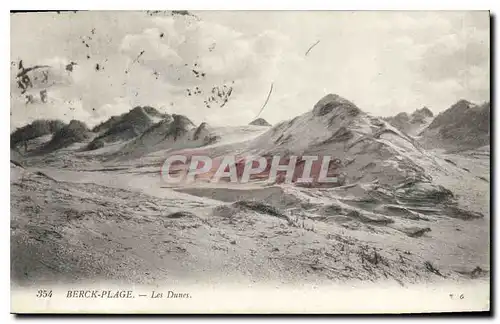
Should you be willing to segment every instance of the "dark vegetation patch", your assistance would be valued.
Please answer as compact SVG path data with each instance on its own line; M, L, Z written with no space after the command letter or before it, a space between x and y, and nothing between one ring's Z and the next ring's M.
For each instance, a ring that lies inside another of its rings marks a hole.
M104 147L104 141L101 139L98 139L94 140L87 145L86 150L87 150L89 151L94 150Z
M167 214L167 218L173 219L186 218L196 218L196 216L194 213L187 211L179 211L177 212L172 213L168 215Z
M90 131L84 122L76 120L72 120L69 124L58 130L53 136L51 140L42 147L42 151L51 151L63 148L75 143L82 142L90 138Z
M60 120L53 120L39 119L41 120L36 120L29 124L22 127L18 128L12 133L10 137L11 141L11 147L13 148L22 143L38 137L50 134L53 134L61 129L67 125Z

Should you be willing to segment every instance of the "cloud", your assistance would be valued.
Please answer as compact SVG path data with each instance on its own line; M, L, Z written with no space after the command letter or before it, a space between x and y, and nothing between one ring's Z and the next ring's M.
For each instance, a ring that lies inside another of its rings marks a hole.
M21 125L44 109L54 112L42 112L66 119L85 117L90 124L123 112L137 105L152 105L166 112L183 114L198 122L207 121L220 124L247 124L260 110L269 90L270 84L274 83L273 93L262 116L274 123L308 111L326 93L336 93L349 99L366 111L376 115L385 115L414 110L425 104L438 113L460 98L481 102L489 97L489 20L487 12L271 12L196 12L199 19L189 16L150 16L142 12L84 12L70 15L42 14L13 15L12 20L12 60L23 59L27 65L51 64L50 75L54 83L48 90L54 108L47 105L30 110L16 89L14 76L11 81L13 99L11 106L13 124ZM205 103L213 87L233 87L231 98L222 108L216 104L207 109ZM305 52L309 46L320 39L319 44L305 57ZM77 63L72 72L66 71L65 66L72 61ZM39 91L44 85L35 84L33 89Z
M165 44L159 36L160 34L156 28L149 29L146 29L142 34L134 35L126 35L122 42L121 49L124 54L129 56L133 63L141 55L140 60L150 64L154 67L170 62L172 63L179 64L182 62L182 58L177 53L171 46L170 44Z
M255 35L246 35L227 26L212 22L199 21L190 17L156 17L154 21L156 27L143 30L139 33L125 36L120 48L132 63L143 50L145 52L134 64L130 63L131 76L146 71L156 76L154 84L165 84L169 86L152 94L150 85L147 89L141 89L141 94L147 91L152 102L164 100L163 104L175 103L167 106L170 111L199 117L201 120L208 119L216 123L246 123L252 120L241 120L242 116L254 116L261 104L261 97L256 98L254 93L266 90L278 72L277 67L290 41L288 37L273 31L265 31ZM233 109L230 114L219 114L213 109L206 109L204 101L208 99L213 87L233 87L231 99L221 108L221 104L212 104L212 108L223 110ZM200 94L188 96L186 90L199 89ZM180 106L182 110L176 111Z
M473 101L484 101L489 99L490 87L489 81L490 77L489 36L488 24L484 24L487 17L483 14L480 20L481 14L470 14L453 20L455 28L440 36L425 45L421 45L421 55L410 62L416 76L420 76L420 81L414 83L414 88L425 93L428 97L435 98L437 104L445 108L458 99L463 98Z
M135 59L140 52L145 51L138 64L168 74L170 82L182 81L193 84L200 82L192 72L195 62L197 70L202 70L210 80L226 80L258 78L262 75L274 72L273 67L280 55L283 44L287 41L286 37L275 32L269 31L256 35L245 35L229 27L210 22L199 21L182 17L156 17L154 21L158 28L146 29L139 34L127 35L123 40L121 47L124 53L129 56L131 60Z

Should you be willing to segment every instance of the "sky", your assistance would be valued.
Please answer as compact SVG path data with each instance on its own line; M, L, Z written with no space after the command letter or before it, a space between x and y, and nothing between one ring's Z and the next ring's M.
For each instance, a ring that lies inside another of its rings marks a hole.
M123 113L136 106L153 106L162 112L184 114L196 123L207 122L214 125L246 125L258 115L272 86L272 91L266 106L260 116L273 123L292 118L311 110L316 102L329 93L337 94L351 101L364 111L377 116L391 116L403 111L411 112L426 105L436 114L463 98L478 103L490 100L490 55L489 12L483 11L398 12L394 11L192 11L189 16L170 12L94 11L72 13L25 13L11 14L11 129L41 118L57 118L67 122L76 118L92 126L112 116ZM31 73L32 87L23 95L16 82L20 59L25 68L36 65L48 65ZM42 103L39 95L40 90L47 90L47 101ZM33 102L27 104L26 94L33 94ZM75 63L69 71L67 67L71 62ZM307 55L306 51L317 42ZM208 101L212 95L216 100Z

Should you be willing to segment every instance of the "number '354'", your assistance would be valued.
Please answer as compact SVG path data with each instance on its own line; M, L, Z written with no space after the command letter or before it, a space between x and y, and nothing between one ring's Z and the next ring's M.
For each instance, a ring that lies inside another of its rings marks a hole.
M37 293L36 297L39 298L48 298L52 297L52 290L38 290Z

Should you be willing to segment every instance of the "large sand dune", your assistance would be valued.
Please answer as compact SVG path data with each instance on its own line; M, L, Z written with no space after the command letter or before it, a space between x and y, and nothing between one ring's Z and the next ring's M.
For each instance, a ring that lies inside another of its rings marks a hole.
M106 142L96 150L84 150L92 138L82 138L80 143L34 156L24 156L16 150L11 168L11 261L12 279L16 284L27 285L32 283L101 280L135 283L156 283L165 279L183 282L259 282L272 281L285 283L389 281L399 285L470 280L489 281L489 149L444 155L424 149L412 136L400 131L385 121L367 114L347 100L335 95L327 95L309 112L270 128L261 126L213 127L207 124L195 126L186 117L178 115L163 118L132 137ZM167 155L180 152L189 155L202 153L215 158L228 154L241 155L330 155L341 160L346 180L341 186L321 187L302 187L295 184L267 184L257 180L244 184L219 183L165 184L160 177L160 168Z

